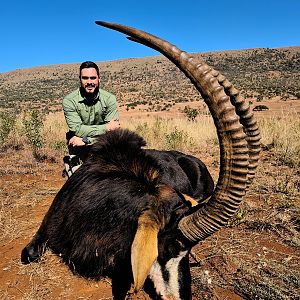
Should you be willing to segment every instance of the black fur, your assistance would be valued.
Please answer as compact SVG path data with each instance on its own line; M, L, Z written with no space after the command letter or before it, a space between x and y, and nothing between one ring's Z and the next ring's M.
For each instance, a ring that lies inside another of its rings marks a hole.
M202 201L209 197L212 193L214 188L213 180L208 170L203 162L199 158L176 151L164 151L154 150L145 150L147 154L154 158L158 163L161 169L161 181L171 186L175 189L196 199Z
M92 147L90 158L74 173L57 194L38 231L32 240L23 250L21 256L21 261L25 264L35 261L42 255L46 246L61 256L74 272L83 276L91 278L98 278L105 275L112 277L113 281L113 291L115 298L123 299L130 286L132 280L130 256L131 246L137 227L137 221L142 212L148 210L164 225L158 236L159 250L159 260L162 265L169 259L176 256L181 250L188 250L188 246L182 243L181 235L177 228L178 221L189 211L189 206L180 193L185 193L200 199L207 197L211 194L213 187L212 179L203 163L198 159L173 151L169 152L141 149L146 143L140 136L127 130L116 130L101 136L98 141ZM161 201L160 190L164 186L172 186L166 200ZM187 279L183 279L182 285L190 285L190 274L185 271ZM185 259L183 270L187 268L188 263Z

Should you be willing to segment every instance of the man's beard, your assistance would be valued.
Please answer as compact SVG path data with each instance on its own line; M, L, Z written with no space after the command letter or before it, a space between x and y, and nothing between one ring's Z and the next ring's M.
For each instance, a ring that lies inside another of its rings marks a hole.
M82 85L80 88L80 92L82 96L88 100L95 100L97 98L99 91L99 86L95 87L95 89L93 93L87 93L84 87Z

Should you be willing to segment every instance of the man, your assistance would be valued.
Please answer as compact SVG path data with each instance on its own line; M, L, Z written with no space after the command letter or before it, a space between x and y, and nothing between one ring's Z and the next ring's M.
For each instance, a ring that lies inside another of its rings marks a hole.
M96 137L108 131L120 128L119 117L116 98L115 96L108 92L99 88L100 79L98 66L94 62L86 61L81 64L79 73L80 87L65 97L62 104L65 117L69 130L69 131L66 135L68 143L69 152L70 156L64 158L64 162L69 165L68 176L70 176L73 172L86 158L89 151L89 147L96 139Z

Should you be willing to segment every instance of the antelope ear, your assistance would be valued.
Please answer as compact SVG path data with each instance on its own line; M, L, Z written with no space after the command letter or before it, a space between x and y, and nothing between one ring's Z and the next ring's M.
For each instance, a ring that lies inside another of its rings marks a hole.
M183 196L188 203L189 201L192 207L193 207L199 204L195 199L190 196L186 194L183 194Z
M146 212L139 217L138 226L131 249L131 258L132 270L134 282L134 290L137 291L142 287L149 273L151 267L157 258L158 256L158 236L159 226Z

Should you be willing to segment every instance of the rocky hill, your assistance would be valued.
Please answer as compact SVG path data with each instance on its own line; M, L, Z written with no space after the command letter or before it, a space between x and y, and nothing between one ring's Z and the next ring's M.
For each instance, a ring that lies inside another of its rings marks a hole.
M128 110L142 104L148 104L149 110L154 111L167 110L176 103L193 101L201 99L198 93L189 81L177 68L164 57L160 56L125 59L112 61L100 62L102 88L106 89L116 95L121 106L126 105ZM193 53L222 73L240 89L245 97L258 100L269 99L275 96L279 96L283 99L300 99L300 46L294 47L271 49L267 48L201 53ZM49 110L59 109L60 102L63 97L78 86L78 74L79 64L58 65L44 66L25 69L18 69L14 71L0 74L0 109L15 108L24 109L29 106L39 107Z

